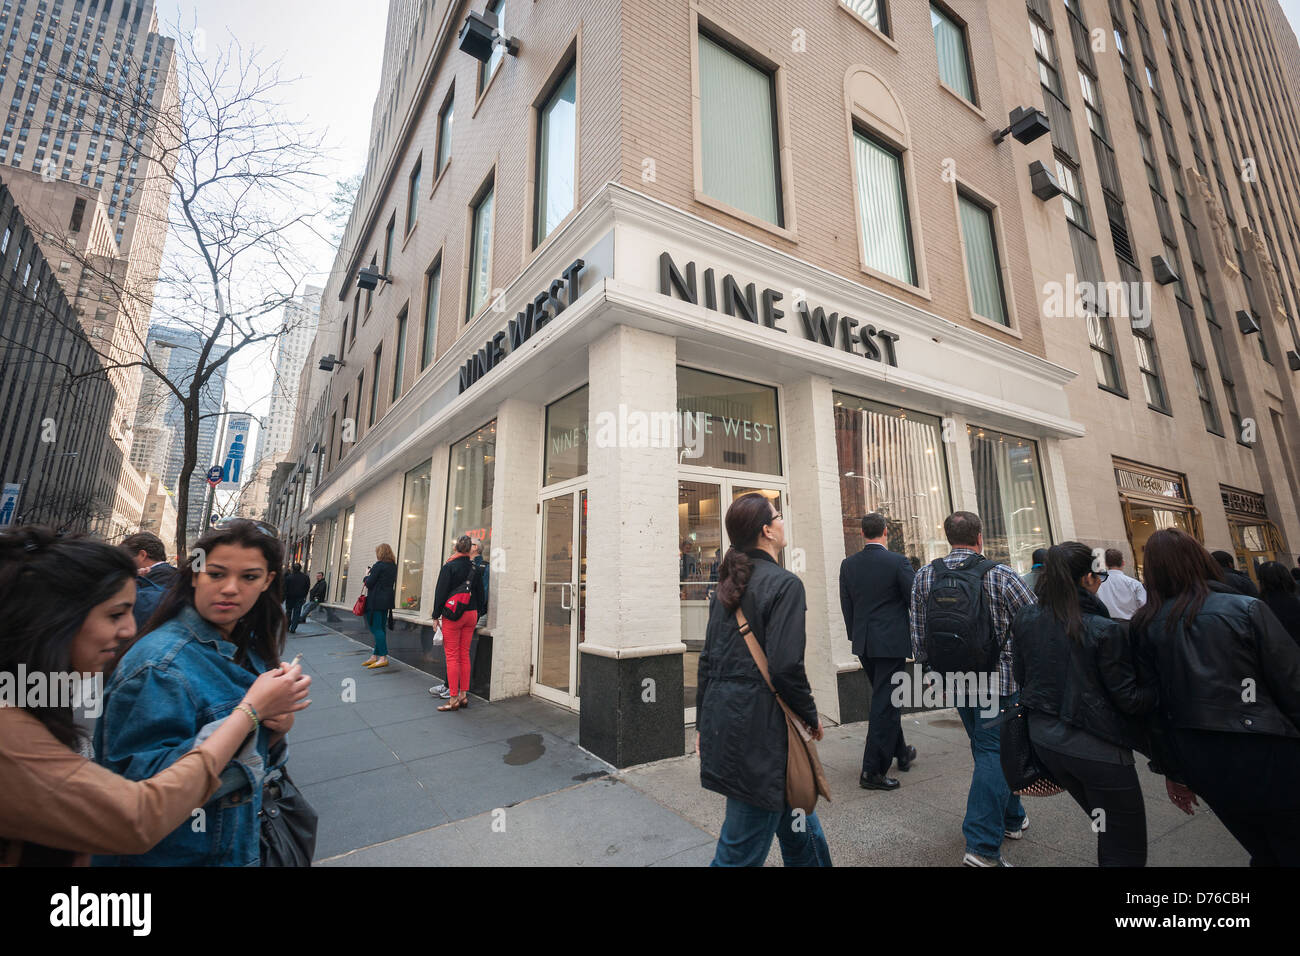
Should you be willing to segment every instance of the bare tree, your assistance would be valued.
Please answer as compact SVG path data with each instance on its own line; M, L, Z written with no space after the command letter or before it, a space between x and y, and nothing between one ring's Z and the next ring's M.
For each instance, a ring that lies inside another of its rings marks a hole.
M185 554L192 478L198 467L199 427L206 416L202 396L242 350L269 344L290 330L281 317L312 269L298 251L316 234L312 221L320 212L313 192L320 187L323 137L292 118L279 98L292 81L281 76L279 61L265 62L260 50L246 49L234 38L215 50L201 32L176 29L177 96L154 99L143 95L145 68L138 69L139 82L106 84L93 73L59 76L70 86L107 99L129 140L132 129L150 131L143 148L166 169L174 169L174 183L144 184L172 192L153 223L138 222L137 229L153 227L169 233L156 285L132 282L116 260L87 254L77 257L83 274L119 315L135 316L113 342L97 343L105 371L139 367L175 399L180 409L181 468L175 491L177 514L176 552ZM197 345L190 362L168 361L150 353L147 318L155 325L187 330Z

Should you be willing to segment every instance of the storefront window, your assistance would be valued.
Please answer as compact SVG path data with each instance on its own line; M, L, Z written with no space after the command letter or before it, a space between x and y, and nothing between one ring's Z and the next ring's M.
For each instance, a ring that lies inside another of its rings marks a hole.
M333 564L335 555L336 532L338 524L336 520L330 519L328 523L328 528L325 539L326 545L320 564L315 570L323 571L326 576L327 593L330 585L335 581L334 568Z
M422 580L425 563L425 545L431 472L431 461L427 461L405 475L402 527L398 558L399 582L398 608L408 611L420 610Z
M679 455L683 465L716 468L742 472L781 475L780 444L776 389L724 376L678 366L678 406L681 426Z
M347 597L347 586L350 562L350 551L352 538L353 522L355 508L348 509L343 520L343 531L340 555L340 571L336 601L346 603Z
M588 467L588 414L589 388L585 385L548 406L546 412L544 486L585 475Z
M1204 542L1198 513L1188 497L1185 476L1143 464L1115 459L1114 470L1127 532L1134 557L1135 576L1141 577L1144 567L1144 553L1146 542L1155 531L1177 528Z
M945 451L939 418L838 393L834 394L837 455L839 466L845 552L850 555L862 549L861 519L867 513L878 512L886 517L889 549L906 555L915 569L950 552L943 530L943 521L952 510Z
M450 458L446 524L446 557L452 553L457 538L466 534L481 541L485 561L491 553L491 518L494 484L495 440L495 419L452 446Z
M1033 551L1052 544L1036 442L983 428L967 426L976 485L978 514L982 520L985 556L1008 565L1023 574L1031 569Z

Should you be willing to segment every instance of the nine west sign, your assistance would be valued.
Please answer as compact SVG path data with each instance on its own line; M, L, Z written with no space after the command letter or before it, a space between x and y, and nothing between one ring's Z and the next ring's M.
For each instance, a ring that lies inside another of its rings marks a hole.
M776 323L786 314L775 305L783 299L782 293L767 287L758 295L754 282L742 287L731 274L723 276L720 285L715 280L715 270L704 269L702 286L697 281L695 261L687 262L684 275L666 251L659 258L660 293L669 296L675 291L682 300L730 315L782 332L789 331ZM794 303L806 339L892 366L898 366L895 346L900 335L834 312L827 315L821 307L811 308L805 299Z
M503 361L508 353L517 350L534 334L576 300L578 292L578 276L586 264L580 257L563 271L561 278L557 278L508 323L506 329L498 332L461 367L459 377L459 391L462 392Z

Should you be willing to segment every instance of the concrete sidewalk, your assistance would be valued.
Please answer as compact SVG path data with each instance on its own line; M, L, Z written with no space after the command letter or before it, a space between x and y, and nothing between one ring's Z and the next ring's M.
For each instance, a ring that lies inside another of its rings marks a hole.
M299 716L290 737L290 772L320 815L316 860L322 865L708 865L724 814L724 799L699 787L698 761L693 753L620 772L577 746L578 716L531 697L488 703L473 697L468 711L437 713L428 675L397 661L379 672L360 667L370 650L329 627L308 622L288 639L288 656L302 652L304 667L313 678L312 706ZM960 830L971 766L968 742L954 711L938 711L904 717L905 733L920 755L897 792L863 791L856 785L866 723L829 728L820 750L835 800L818 808L836 865L956 866L965 847ZM1163 780L1142 769L1150 840L1149 865L1238 866L1248 863L1245 853L1208 810L1187 818L1165 797ZM1095 865L1095 838L1088 818L1066 795L1025 801L1032 822L1023 840L1004 845L1007 859L1017 866ZM781 865L775 842L767 863Z

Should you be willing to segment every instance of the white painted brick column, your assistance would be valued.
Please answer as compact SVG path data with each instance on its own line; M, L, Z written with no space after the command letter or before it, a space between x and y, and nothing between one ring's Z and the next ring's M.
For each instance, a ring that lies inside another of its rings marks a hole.
M492 697L499 698L528 694L530 690L530 666L532 661L535 597L533 590L537 560L537 503L542 464L544 412L543 406L513 399L501 403L497 419L491 553L483 557L491 563L489 624L493 633L492 658Z
M852 653L839 604L839 567L845 556L832 388L829 379L811 376L785 388L787 443L789 455L789 517L787 531L791 569L799 575L805 587L807 601L805 667L820 712L838 721L840 717L838 673L860 667Z
M653 647L681 653L678 581L678 490L676 474L677 447L624 447L628 441L603 442L602 423L619 420L621 404L626 413L676 413L676 344L674 338L619 325L589 347L589 481L586 645L609 656L638 655ZM630 427L624 439L634 435Z

